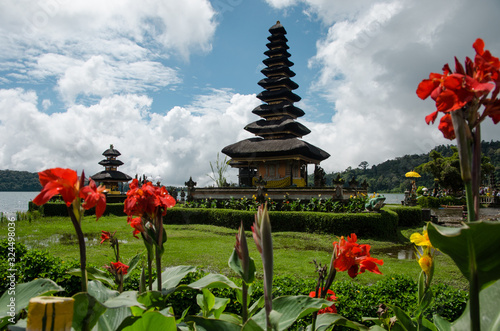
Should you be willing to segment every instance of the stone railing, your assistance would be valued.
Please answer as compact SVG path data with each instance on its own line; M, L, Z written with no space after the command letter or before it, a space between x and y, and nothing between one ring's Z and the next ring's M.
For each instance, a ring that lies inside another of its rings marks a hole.
M191 179L184 184L187 186L187 193L182 191L180 194L180 202L208 199L213 200L224 200L233 198L238 199L245 197L250 199L255 197L259 201L263 201L267 199L278 200L283 200L286 195L289 200L297 200L295 199L308 200L320 197L324 199L344 200L348 200L351 196L355 196L360 193L367 194L367 187L356 187L352 185L348 188L343 187L343 182L331 187L298 187L276 188L265 188L265 181L256 181L256 187L235 187L213 188L200 188L196 187L196 183Z

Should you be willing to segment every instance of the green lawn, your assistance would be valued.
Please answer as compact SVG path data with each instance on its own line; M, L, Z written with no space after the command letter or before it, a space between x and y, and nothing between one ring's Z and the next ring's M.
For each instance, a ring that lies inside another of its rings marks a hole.
M207 271L221 273L233 276L227 262L234 247L236 230L206 225L166 225L167 237L166 249L163 258L163 266L184 265L197 266ZM333 241L337 240L335 236L329 235L291 232L273 233L274 257L274 274L301 278L315 278L314 266L311 262L315 259L323 264L330 263ZM79 254L73 227L68 217L47 217L31 221L18 221L15 232L16 240L32 248L47 249L53 254L66 260L77 259ZM143 240L132 237L132 228L126 223L126 217L107 216L95 221L95 217L84 217L82 227L87 239L87 251L88 263L101 266L114 259L114 254L108 243L100 244L100 230L115 232L120 240L120 253L122 261L126 262L137 253L144 252ZM404 249L411 249L411 244L408 239L413 232L422 232L420 227L410 229L400 229L399 239L395 241L384 241L362 238L358 238L358 242L372 245L371 256L384 260L384 265L379 268L384 275L378 275L367 272L352 280L363 284L371 284L384 277L396 274L406 274L417 280L420 270L416 260L398 259L398 252ZM468 283L450 258L444 255L437 255L434 282L440 282L465 290ZM250 249L250 254L256 261L258 276L262 276L262 267L259 255L253 242L251 231L247 229L247 238ZM7 223L0 223L0 240L7 237ZM338 273L336 280L349 279L346 273Z

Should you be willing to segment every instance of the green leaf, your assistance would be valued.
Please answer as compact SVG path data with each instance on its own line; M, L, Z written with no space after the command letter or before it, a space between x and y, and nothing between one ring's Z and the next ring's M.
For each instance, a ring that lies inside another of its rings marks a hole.
M101 303L103 303L110 299L118 296L119 292L115 290L112 290L108 288L102 283L100 281L94 280L96 281L89 281L88 286L88 293L96 299Z
M117 330L121 324L127 317L131 316L131 311L129 307L120 307L118 308L108 308L99 318L97 325L98 330Z
M481 329L483 331L493 331L500 330L500 312L499 308L500 302L500 280L496 281L496 282L480 291L479 297L480 303ZM469 301L462 315L462 316L452 323L449 322L435 315L433 320L439 331L457 331L470 329Z
M162 289L170 290L176 287L179 283L188 273L196 271L196 268L191 266L176 266L174 267L170 267L165 269L161 276L162 278ZM157 279L153 283L153 288L157 288Z
M197 330L207 330L228 331L241 331L241 325L218 319L205 318L200 316L186 316L185 321L189 322L190 321L196 323Z
M73 297L75 301L74 304L74 310L72 326L76 331L85 330L89 330L93 328L96 324L100 317L107 308L99 302L96 298L85 292L81 292L74 295Z
M326 330L332 326L336 325L348 327L355 330L368 330L368 327L362 324L351 321L338 314L332 314L326 313L328 314L324 314L318 315L316 322L316 330ZM382 328L379 329L383 330Z
M314 298L300 295L302 296L287 296L279 297L273 300L272 305L273 310L281 314L281 317L279 321L279 330L287 330L296 320L321 309L329 306L333 303L324 299ZM266 329L266 320L265 309L261 309L256 315L251 318L253 320L262 328Z
M179 287L188 287L193 289L214 288L225 288L242 289L239 287L225 276L220 274L209 274L195 282L188 285L182 285Z
M128 271L126 275L124 275L124 280L128 278L131 274L131 273L136 267L141 260L143 253L139 253L132 257L128 263L129 269L128 267Z
M403 328L403 329L408 331L413 330L417 330L417 327L413 322L411 318L408 314L398 307L396 306L391 305L387 305L390 309L394 311L395 315L396 315L397 321Z
M254 321L255 320L249 319L245 324L241 330L244 331L263 331L265 330Z
M264 307L265 303L265 298L266 297L262 296L249 308L248 315L248 317L250 317L254 315L257 311L263 307Z
M224 311L227 305L230 301L230 299L228 298L223 298L215 297L215 301L212 310L213 314L216 319L219 319L221 315Z
M136 291L126 291L121 293L117 296L109 299L104 302L104 305L108 308L130 307L135 306L145 309L146 308L143 304L139 302L137 298L138 292Z
M230 258L228 263L231 269L238 273L242 279L245 283L250 284L254 282L255 280L256 269L255 264L253 258L249 257L249 270L247 275L245 275L243 268L243 267L237 253L236 249L233 249L233 252Z
M15 312L16 316L21 310L28 308L29 300L33 297L45 295L50 295L65 290L50 279L36 279L27 283L17 284L15 290L15 294L9 294L9 290L6 290L0 298L0 307L3 307L0 311L0 318L7 316L9 318L12 316L6 315L9 310L4 308L8 308L11 303L11 297L15 298Z
M177 329L175 322L175 317L167 317L158 312L147 312L137 319L130 325L123 327L123 331L134 331L153 330L172 331L176 331Z
M466 278L470 280L469 252L467 242L471 241L474 251L479 287L482 288L491 282L500 279L500 260L496 253L500 251L500 222L480 221L468 223L459 228L444 227L429 223L427 228L429 237L433 246L437 248L442 252L450 256Z
M162 292L156 291L149 291L142 293L139 295L137 300L149 309L154 308L159 310L163 309L167 306L166 302L166 298L167 297L163 296Z
M86 268L87 272L87 276L89 280L98 280L107 284L112 287L116 286L113 279L109 277L109 273L100 269L93 267L88 267ZM81 277L81 269L79 268L74 268L69 270L65 273L76 276Z
M198 294L196 298L197 299L197 303L200 307L201 308L203 313L203 317L209 317L209 314L213 307L215 303L215 297L209 290L204 288L202 291L202 294Z

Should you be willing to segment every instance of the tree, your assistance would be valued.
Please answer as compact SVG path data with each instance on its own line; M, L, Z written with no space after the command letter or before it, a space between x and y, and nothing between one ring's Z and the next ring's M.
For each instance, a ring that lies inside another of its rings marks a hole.
M369 165L367 161L363 161L357 166L360 168L365 172L368 166Z
M215 168L214 170L214 165L210 161L210 166L212 171L212 175L208 174L206 175L208 176L214 181L217 187L221 187L228 186L228 184L225 176L229 165L229 161L227 160L227 156L225 156L224 160L220 160L220 155L221 154L217 153L217 159L215 164Z

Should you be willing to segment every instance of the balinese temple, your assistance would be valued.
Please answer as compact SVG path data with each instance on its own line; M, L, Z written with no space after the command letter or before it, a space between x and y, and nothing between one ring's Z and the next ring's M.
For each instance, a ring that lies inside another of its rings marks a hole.
M304 115L304 111L294 106L294 102L298 102L302 99L292 91L298 88L297 84L290 79L296 75L290 68L294 64L288 59L291 55L288 51L286 31L279 21L270 28L267 46L268 50L264 54L268 57L262 62L267 66L261 71L266 77L257 83L266 90L256 96L265 103L255 108L252 112L262 118L255 122L248 124L244 129L256 135L256 137L240 141L223 148L222 152L230 157L230 165L235 168L239 168L239 186L253 186L260 177L267 182L266 187L286 187L291 186L302 187L307 185L307 164L313 164L317 165L330 156L327 152L300 139L311 132L308 128L295 120Z
M91 177L94 181L106 186L109 194L120 194L119 183L127 182L131 180L131 177L117 170L117 168L124 163L116 158L122 154L118 150L114 149L114 145L110 145L110 148L104 151L102 155L103 155L107 158L99 162L100 165L104 166L105 170L95 174Z

